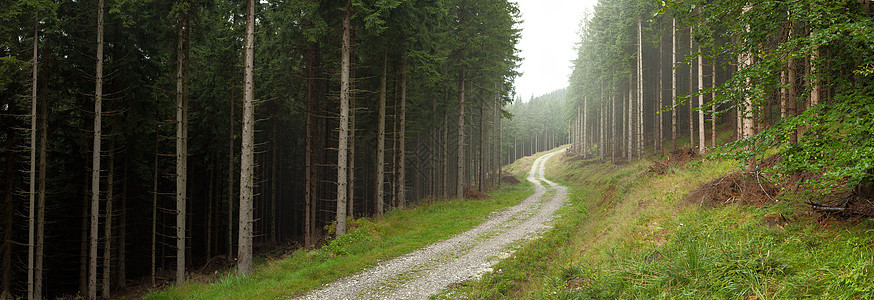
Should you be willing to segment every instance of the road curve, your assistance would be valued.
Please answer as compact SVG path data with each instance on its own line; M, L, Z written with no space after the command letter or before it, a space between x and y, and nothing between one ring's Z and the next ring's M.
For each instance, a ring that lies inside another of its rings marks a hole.
M447 286L482 274L501 258L509 255L508 246L518 241L535 236L550 227L549 221L566 200L568 193L568 189L544 178L545 162L565 150L560 150L545 155L535 160L527 178L535 187L535 193L517 205L497 212L483 223L476 227L446 240L435 243L413 252L378 264L361 272L326 285L321 289L313 291L297 299L426 299L431 295L438 293ZM556 192L546 197L548 191Z

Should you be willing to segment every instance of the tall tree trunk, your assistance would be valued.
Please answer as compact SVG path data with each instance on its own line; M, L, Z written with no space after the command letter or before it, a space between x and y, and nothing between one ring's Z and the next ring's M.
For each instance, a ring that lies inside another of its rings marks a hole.
M705 116L703 108L704 106L704 94L699 92L698 99L698 136L699 141L698 143L699 153L705 153ZM699 54L697 55L698 73L698 88L701 89L703 88L703 56L701 53L701 49L699 44L698 49Z
M15 163L16 159L15 155L15 151L9 151L15 146L15 134L13 128L6 128L8 139L4 146L5 157L4 186L3 219L2 254L2 265L0 265L0 269L2 269L2 278L0 278L0 298L12 298L12 245L13 210L13 198ZM83 241L85 241L85 229L83 225ZM83 254L82 260L83 262L85 257ZM84 216L82 220L87 220ZM80 284L82 288L85 284ZM87 197L85 202L87 205ZM82 247L83 250L87 247ZM80 273L80 276L84 274Z
M351 43L351 2L347 0L343 20L343 24L340 81L340 113L338 155L338 164L336 222L336 237L338 238L346 233L346 212L347 190L347 162L349 118L349 94Z
M305 129L306 133L305 152L305 167L304 222L304 245L307 249L312 246L314 242L313 221L314 217L313 210L313 206L315 194L314 188L315 184L313 161L314 151L313 152L314 136L313 127L315 124L312 119L314 114L313 107L313 94L315 88L313 66L314 68L314 43L310 42L307 49L306 86L306 112Z
M672 18L672 23L672 60L671 64L672 74L672 86L671 109L671 138L673 149L677 148L677 99L677 50L678 46L677 41L677 37L676 18Z
M44 254L45 224L46 188L47 164L47 133L48 127L47 116L48 110L47 97L44 93L40 101L40 139L38 181L39 179L37 213L37 225L35 255L34 294L34 299L39 299L43 298L42 292L43 290ZM43 93L47 88L47 82L45 74L42 81Z
M638 22L638 40L637 75L637 105L638 109L637 136L637 158L640 159L642 158L644 142L644 116L643 95L644 95L643 74L642 29L641 20L639 17Z
M711 101L715 103L711 103L711 147L716 148L717 117L716 106L715 104L716 98L717 70L717 60L714 58L711 62Z
M184 80L184 73L187 55L184 47L187 29L185 27L186 19L185 12L178 13L177 28L177 40L176 101L176 220L176 285L182 285L185 279L186 217L187 183L187 137L185 133L187 125L186 119L187 101L185 93ZM181 5L185 6L184 1Z
M809 108L817 105L821 102L822 96L819 74L817 70L817 61L820 56L820 49L815 49L813 54L810 58L810 72L812 79L814 83L811 89L809 101Z
M89 272L88 299L92 300L97 298L97 264L99 208L100 190L101 150L102 121L103 75L103 52L104 48L103 35L104 30L103 26L104 22L104 0L98 0L96 65L94 118L93 133L91 204L90 212L89 257Z
M151 254L150 277L151 286L155 286L156 266L157 225L158 195L158 189L159 167L158 169L159 153L160 121L159 115L158 102L156 97L155 124L155 141L153 167L153 178L152 201L151 235Z
M406 125L406 108L407 86L407 70L406 61L402 58L400 80L400 102L398 128L398 145L397 186L396 184L397 190L398 208L403 209L406 203L406 190L405 185L406 171L405 167L406 155L405 145L406 137L406 133L405 129Z
M269 213L270 221L270 241L271 246L277 244L277 212L277 183L278 185L277 176L277 144L279 140L277 133L277 128L276 124L278 120L278 114L274 113L272 122L272 135L273 139L271 142L272 149L271 162L271 181L270 186L271 190L270 209ZM278 104L277 106L275 111L278 111Z
M34 265L34 260L37 255L36 251L35 230L37 225L35 221L36 192L37 160L37 113L38 59L38 40L39 20L38 13L34 13L34 34L33 41L32 78L31 124L30 137L29 190L28 194L29 198L28 207L28 269L27 290L29 299L39 299L37 289L34 278L42 275L37 274Z
M450 192L449 169L448 149L449 147L449 119L448 92L445 88L444 93L444 102L445 104L443 114L443 121L442 132L443 136L441 145L442 153L441 157L442 159L441 163L442 167L442 182L443 184L441 197L445 198L449 198Z
M458 156L457 165L457 173L456 198L461 199L463 198L464 181L464 166L465 162L464 157L464 143L465 129L464 125L465 105L465 71L463 67L460 71L459 90L458 113L459 113L458 120L458 147L457 158Z
M118 276L116 284L123 291L126 287L126 215L127 189L128 167L128 158L125 154L123 180L121 201L120 202L121 207L119 212L120 216L119 225L119 236L117 260L117 272Z
M485 132L485 113L484 108L485 104L481 101L479 106L480 110L480 124L479 133L480 139L478 149L479 154L478 161L478 180L477 189L479 192L483 192L484 178L484 160Z
M356 153L355 149L356 143L356 127L355 120L356 118L355 99L354 95L350 95L350 113L349 150L348 184L348 186L347 216L354 218L355 192L355 169ZM351 90L354 90L354 80L353 83Z
M658 70L657 89L657 98L656 96L657 103L655 111L657 115L657 133L655 136L655 146L654 153L660 149L664 157L665 153L665 148L663 144L664 136L664 112L662 111L664 103L663 94L664 81L662 60L663 56L663 50L662 35L659 36L657 66Z
M690 140L689 147L696 147L695 136L694 108L692 96L695 92L695 88L693 84L694 76L694 71L693 62L690 61L689 66L689 86L688 93L689 97L687 100L689 111L688 117L689 123L689 134ZM694 55L693 40L693 28L691 25L689 28L689 50L690 56Z
M610 111L611 127L611 132L610 136L611 140L611 162L616 164L616 152L618 139L616 137L616 116L615 118L616 110L616 104L618 96L618 92L616 89L615 84L613 88L614 94L613 92Z
M384 214L385 200L384 186L385 148L385 132L386 110L387 78L387 53L383 53L382 71L380 77L380 83L378 117L378 125L376 175L376 218L382 218Z
M587 157L587 151L589 146L587 142L588 134L587 130L588 100L588 96L584 96L583 103L582 126L580 137L582 142L582 147L581 151L584 158Z
M108 150L109 160L108 164L107 187L104 237L103 259L102 298L109 299L111 292L111 273L112 251L113 240L112 231L114 212L114 168L115 160L114 162L115 152L114 137L110 137L110 149Z
M229 123L229 144L228 171L227 214L228 218L227 223L227 242L228 260L232 262L235 256L234 245L234 221L235 208L234 197L235 143L235 113L236 83L232 83L231 94L229 101L230 116ZM231 63L232 74L232 78L237 77L236 68L236 63ZM232 14L232 24L236 25L236 14Z
M754 135L754 131L753 112L755 108L751 98L746 94L742 100L743 102L741 106L743 110L740 114L742 123L742 129L743 129L741 138L750 137ZM742 53L739 59L738 64L739 69L752 65L752 57L750 53ZM751 157L746 166L747 170L752 171L754 168L754 158ZM751 6L745 6L743 9L743 13L747 13ZM745 86L749 85L749 80L747 77ZM748 146L746 150L751 151L753 147ZM749 25L746 25L745 31L749 31Z
M789 85L788 92L788 96L786 100L786 117L791 117L796 115L796 102L799 92L798 93L799 88L797 83L798 79L797 68L797 59L790 57L788 63L787 79ZM794 144L797 143L798 137L798 133L797 128L792 128L789 139L790 144ZM789 39L792 39L794 34L794 25L791 21L789 24Z
M254 166L253 162L254 150L254 72L254 22L255 0L248 0L246 23L244 84L243 111L243 121L241 153L240 205L239 212L238 273L245 276L253 271L252 259L253 225L253 184Z

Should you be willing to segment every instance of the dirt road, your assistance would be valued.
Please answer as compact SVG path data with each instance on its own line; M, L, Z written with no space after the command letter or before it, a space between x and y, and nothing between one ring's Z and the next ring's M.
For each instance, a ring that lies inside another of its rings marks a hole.
M517 205L497 212L486 221L473 229L405 255L380 263L360 273L335 281L298 299L426 299L451 284L465 280L491 270L492 265L510 254L509 245L524 239L533 237L551 227L548 223L556 211L567 199L567 188L556 184L544 178L545 161L565 150L561 150L543 156L534 161L527 179L535 185L535 193Z

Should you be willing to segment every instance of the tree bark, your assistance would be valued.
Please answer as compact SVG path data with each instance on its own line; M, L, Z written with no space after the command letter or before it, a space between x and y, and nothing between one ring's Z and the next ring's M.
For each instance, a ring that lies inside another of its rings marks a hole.
M253 162L254 148L254 69L254 22L255 0L248 0L247 13L245 47L244 93L243 104L243 122L242 137L240 193L238 259L238 274L247 275L253 271L252 259L253 221L253 182L254 166Z
M677 41L677 37L676 18L672 18L672 60L671 64L672 74L672 86L671 109L671 140L673 145L673 149L677 148L677 84L677 50L678 46Z
M380 78L380 83L378 117L378 125L376 175L376 218L382 218L384 214L385 200L384 186L385 148L385 133L386 111L387 77L387 53L383 53L382 72Z
M695 91L695 86L693 85L694 75L694 69L693 64L691 61L689 64L689 84L688 93L689 97L687 100L689 111L688 117L689 123L689 136L690 138L689 147L696 147L695 136L694 107L693 103L694 103L692 96ZM689 50L690 56L693 55L694 50L693 45L693 26L689 26Z
M665 148L663 144L664 136L664 113L662 110L664 103L663 97L664 90L663 92L664 81L662 60L663 56L663 50L662 35L659 36L657 66L658 70L657 89L657 104L655 109L657 116L657 129L654 153L660 149L664 157L665 153Z
M644 93L643 74L642 29L641 20L639 17L638 22L638 39L637 76L637 104L638 108L637 137L637 158L641 159L643 154L644 138L644 114L643 97Z
M187 139L186 132L187 122L186 118L187 102L184 84L184 73L187 55L184 47L187 29L185 28L186 12L180 12L178 15L177 26L177 56L176 85L176 178L176 275L175 285L182 285L185 279L186 219L187 184ZM187 6L184 2L180 5Z
M35 218L36 195L37 157L37 116L38 57L38 40L39 20L38 13L34 13L34 20L33 52L32 67L31 106L30 153L29 171L28 234L28 266L27 291L29 299L39 299L35 284L35 277L42 275L37 274L34 265L36 255L36 249L35 232L37 224Z
M104 43L103 39L104 27L104 0L98 0L97 27L96 67L95 80L95 97L93 135L92 160L92 176L90 217L89 252L89 270L88 299L92 300L97 298L97 262L99 207L100 191L101 151L102 120L103 76L103 59Z
M304 248L310 248L314 242L313 225L312 227L314 217L313 210L313 204L315 195L314 187L315 183L314 178L313 158L314 154L313 148L314 138L313 126L315 125L312 119L314 114L313 110L314 74L313 70L314 64L314 54L315 48L312 42L310 42L307 49L306 86L306 112L305 129L306 133L305 150L305 169L304 220Z
M340 79L340 114L338 146L338 164L336 220L336 237L338 238L346 233L346 213L347 191L347 166L349 107L349 94L351 43L351 5L349 0L347 0L343 21L342 45Z
M16 158L15 151L10 151L15 144L15 136L13 128L6 128L8 139L4 150L6 157L5 156L4 187L3 218L2 255L2 269L2 278L0 278L0 298L12 298L12 235L13 217L13 198L14 180L15 164ZM85 232L86 228L83 228L83 241L85 241ZM83 254L82 261L86 258ZM83 251L87 246L83 245ZM85 202L87 205L87 197ZM81 287L85 287L83 283ZM87 221L87 218L82 219Z
M711 147L716 148L717 141L716 137L717 127L717 117L716 106L713 102L711 105ZM717 60L714 58L711 62L711 86L712 90L711 95L711 101L716 102L717 66Z
M698 149L701 154L705 153L705 116L703 108L704 106L704 94L699 92L698 99L698 136L699 141L698 144ZM698 73L698 88L701 89L703 88L703 56L701 53L700 45L698 45L698 50L699 54L697 55Z
M407 70L406 61L402 59L400 79L400 100L398 128L398 162L397 169L398 173L397 180L397 190L398 208L404 209L406 204L406 170L405 166L406 156L405 144L406 138L406 133L405 129L406 125L406 108L407 86Z
M111 275L112 247L113 241L112 230L114 214L114 162L115 153L114 138L110 136L110 148L108 152L109 158L107 181L106 209L105 218L103 258L102 289L102 298L109 299L111 292Z
M464 125L465 105L465 71L463 67L460 71L459 90L458 115L458 147L457 158L458 156L457 165L457 173L456 198L461 199L463 198L464 181L464 166L465 162L464 157L464 143L465 129Z

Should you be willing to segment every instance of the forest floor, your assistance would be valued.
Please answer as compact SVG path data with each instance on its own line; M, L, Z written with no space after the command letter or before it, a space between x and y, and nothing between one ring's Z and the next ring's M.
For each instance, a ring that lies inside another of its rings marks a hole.
M621 164L565 156L549 161L546 177L568 187L570 192L567 203L558 213L552 229L519 247L514 256L493 266L494 271L456 285L440 294L437 298L464 299L802 299L808 298L873 299L874 290L874 219L824 214L807 205L811 195L795 182L778 180L770 173L742 172L737 161L701 157L688 149L673 152L664 159L653 158Z

